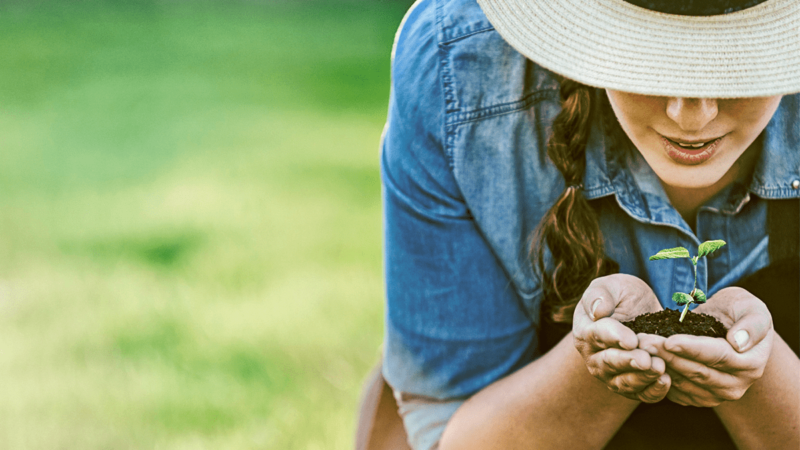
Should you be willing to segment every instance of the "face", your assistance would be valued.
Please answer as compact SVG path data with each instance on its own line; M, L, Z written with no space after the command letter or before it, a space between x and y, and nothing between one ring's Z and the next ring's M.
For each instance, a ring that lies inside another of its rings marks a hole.
M704 188L717 183L734 165L764 129L778 107L781 96L733 99L700 99L650 96L607 90L607 94L615 114L625 132L659 178L667 185L679 188Z

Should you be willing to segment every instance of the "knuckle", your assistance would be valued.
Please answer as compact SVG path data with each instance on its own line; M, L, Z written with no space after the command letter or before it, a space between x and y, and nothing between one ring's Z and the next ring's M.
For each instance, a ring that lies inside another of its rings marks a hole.
M633 387L629 380L625 377L618 377L616 382L618 386L618 390L628 392L634 389L633 388Z
M603 340L602 337L597 334L593 334L591 337L591 344L594 349L600 350L604 350L608 347Z
M709 364L710 367L717 368L724 368L730 365L730 362L727 354L723 353L715 354L714 360Z
M719 398L724 401L735 401L741 399L746 391L745 389L737 388L728 388L730 389L725 389L721 391L718 395Z
M658 395L651 389L647 389L637 394L639 400L645 403L655 403L659 401L663 396Z
M686 372L685 375L689 380L700 382L707 382L709 378L709 372L707 368L703 367L704 368L700 368L692 369Z
M640 401L644 403L655 403L656 401L653 397L653 396L647 393L639 393L637 396Z
M606 366L611 366L610 360L609 357L609 351L602 351L601 353L600 351L601 362Z

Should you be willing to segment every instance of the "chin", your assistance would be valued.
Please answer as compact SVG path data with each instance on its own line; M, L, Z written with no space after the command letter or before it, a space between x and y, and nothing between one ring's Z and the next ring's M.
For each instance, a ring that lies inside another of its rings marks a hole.
M687 181L682 179L674 180L672 182L662 179L663 182L674 188L689 189L702 189L710 187L714 185L718 180L713 180L709 183L706 179L700 182L685 182Z
M660 171L654 170L663 183L676 188L693 189L701 189L711 187L720 181L727 171L717 167L710 166L706 164L690 165L685 165L671 162L670 167Z

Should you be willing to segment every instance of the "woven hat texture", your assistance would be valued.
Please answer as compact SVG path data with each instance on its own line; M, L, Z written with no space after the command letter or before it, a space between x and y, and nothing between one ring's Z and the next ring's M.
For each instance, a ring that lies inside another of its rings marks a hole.
M619 0L477 0L492 25L512 47L541 66L586 85L648 95L701 98L733 98L767 96L800 92L800 0L769 0L752 7L727 14L708 16L690 16L657 12Z

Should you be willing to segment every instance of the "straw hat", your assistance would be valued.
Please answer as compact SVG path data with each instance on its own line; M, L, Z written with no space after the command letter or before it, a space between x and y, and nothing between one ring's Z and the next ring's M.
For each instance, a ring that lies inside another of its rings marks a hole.
M477 0L489 20L504 39L519 52L542 66L566 77L587 85L649 95L699 98L703 97L726 98L767 96L800 92L800 1L794 0L539 0Z

